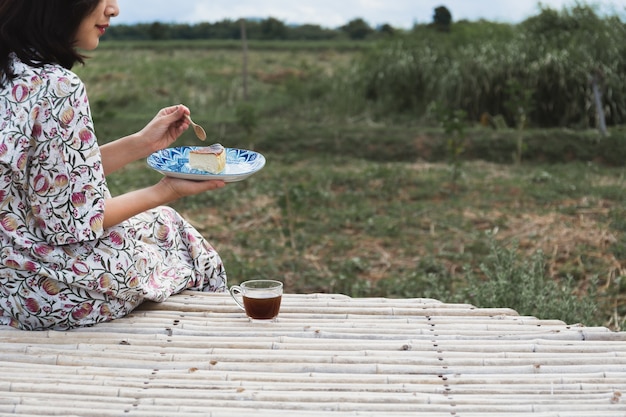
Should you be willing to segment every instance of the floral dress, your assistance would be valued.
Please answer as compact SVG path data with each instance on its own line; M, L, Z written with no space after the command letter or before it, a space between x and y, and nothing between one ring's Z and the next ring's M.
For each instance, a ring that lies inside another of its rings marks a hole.
M171 295L187 289L220 292L226 289L226 276L220 256L199 233L172 208L162 207L143 213L115 227L103 229L104 202L110 195L105 178L84 85L74 73L56 65L46 65L40 68L29 67L13 57L16 78L7 82L0 92L0 324L31 330L44 329L67 329L103 322L124 316L145 300L162 301Z

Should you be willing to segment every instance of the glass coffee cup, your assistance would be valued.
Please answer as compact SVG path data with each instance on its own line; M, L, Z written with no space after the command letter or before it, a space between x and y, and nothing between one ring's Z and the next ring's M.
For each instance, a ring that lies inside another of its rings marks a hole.
M241 309L245 311L246 315L252 319L259 320L270 320L275 318L279 314L283 291L283 286L282 282L273 280L251 280L243 282L239 285L235 285L230 288L230 294Z

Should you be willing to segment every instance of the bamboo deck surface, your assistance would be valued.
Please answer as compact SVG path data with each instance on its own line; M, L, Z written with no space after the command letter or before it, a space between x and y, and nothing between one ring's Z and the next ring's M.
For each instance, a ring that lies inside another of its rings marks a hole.
M448 304L428 299L354 299L339 295L285 295L279 318L272 322L253 322L247 319L228 295L185 292L159 304L149 304L122 320L68 332L26 332L0 326L0 416L114 416L213 417L352 416L565 417L626 417L626 355L626 333L616 333L600 327L569 326L561 322L520 316L511 309L481 309L465 304Z

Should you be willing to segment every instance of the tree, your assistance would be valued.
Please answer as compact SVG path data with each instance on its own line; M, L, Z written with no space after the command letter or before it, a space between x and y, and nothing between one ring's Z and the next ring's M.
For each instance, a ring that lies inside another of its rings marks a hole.
M390 36L395 34L395 30L392 26L388 24L384 24L379 28L379 32L386 35L390 35Z
M287 38L287 26L281 21L271 17L260 22L260 30L262 38L268 40L282 40Z
M452 22L452 15L448 8L444 6L440 6L434 9L433 22L434 26L439 30L447 32L450 31L451 26Z
M364 39L369 35L373 33L374 31L362 18L358 18L351 21L345 25L340 28L343 32L347 33L350 39L356 40L360 40Z
M289 38L296 40L324 40L333 39L338 37L338 31L331 29L324 29L319 25L307 24L296 26L289 28Z
M150 39L155 40L160 40L168 38L167 31L168 27L158 22L155 22L150 25L148 31Z

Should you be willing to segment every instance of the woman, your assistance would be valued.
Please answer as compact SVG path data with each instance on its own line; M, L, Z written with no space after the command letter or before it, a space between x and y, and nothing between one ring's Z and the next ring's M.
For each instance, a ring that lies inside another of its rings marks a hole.
M223 181L196 182L165 177L153 186L114 197L110 195L104 176L170 145L189 127L189 109L182 105L164 108L139 132L98 148L84 84L70 69L75 63L85 63L78 50L94 50L110 22L119 12L117 0L0 0L0 324L8 324L23 329L69 329L123 317L145 300L161 301L182 290L224 291L227 279L220 257L203 237L175 211L162 205L183 197L223 187Z

